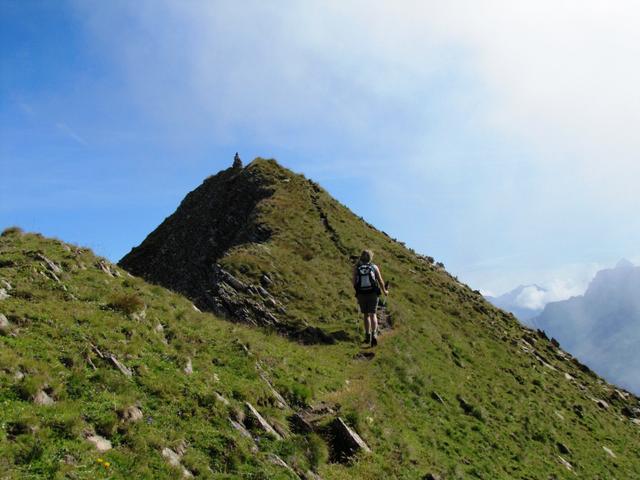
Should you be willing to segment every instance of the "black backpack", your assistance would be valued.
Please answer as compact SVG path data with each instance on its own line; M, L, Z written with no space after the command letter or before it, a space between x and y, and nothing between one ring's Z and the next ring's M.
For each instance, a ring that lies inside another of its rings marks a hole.
M355 288L357 293L378 293L380 292L375 273L375 269L374 264L368 263L360 265L357 267Z

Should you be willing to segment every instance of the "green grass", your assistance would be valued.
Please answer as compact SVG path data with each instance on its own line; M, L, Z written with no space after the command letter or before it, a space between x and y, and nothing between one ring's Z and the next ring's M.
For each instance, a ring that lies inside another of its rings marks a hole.
M640 478L640 428L620 413L624 404L609 385L557 356L550 342L530 332L443 271L360 220L320 188L271 161L257 160L244 169L272 184L274 194L259 203L255 218L273 231L269 242L236 246L220 260L224 267L248 283L257 283L264 272L274 280L268 291L286 306L288 323L303 322L331 331L344 330L355 339L330 345L302 345L270 331L254 329L195 311L188 299L111 267L119 276L104 274L91 251L16 230L0 236L0 278L11 283L10 298L0 301L0 309L12 325L0 338L0 478L179 478L161 456L162 448L188 444L182 463L199 478L294 478L268 459L275 452L297 471L316 470L324 479L385 478L416 479L431 471L448 479L575 478L559 461L560 455L573 465L578 478ZM357 359L361 329L350 282L350 257L364 248L372 248L386 278L393 282L389 304L395 327L383 336L372 360ZM287 418L297 410L322 401L333 406L373 449L345 464L331 462L329 440L321 434L292 434ZM252 442L231 427L228 419L242 413L245 400L254 405L271 424L291 433L279 442L261 434L258 453L252 452ZM83 436L92 430L111 440L114 449L100 455ZM145 419L135 423L122 422L122 411L132 405L140 405ZM290 406L282 410L258 370L257 364ZM62 267L58 282L48 274L38 252ZM522 348L524 336L536 337L535 350L553 370ZM50 406L35 405L31 400L43 387L56 402ZM134 374L129 378L97 353L113 355ZM590 397L607 400L609 409L602 409ZM570 454L559 453L558 442L570 447ZM189 359L194 367L191 376L183 372ZM229 406L217 400L216 392L229 400ZM606 446L617 455L612 459L601 447ZM98 458L111 463L107 470Z

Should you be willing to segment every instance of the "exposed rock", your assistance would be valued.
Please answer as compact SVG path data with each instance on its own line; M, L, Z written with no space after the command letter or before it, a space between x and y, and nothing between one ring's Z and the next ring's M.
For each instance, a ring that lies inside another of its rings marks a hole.
M441 478L439 475L431 473L428 473L422 477L422 480L441 480Z
M443 398L435 391L432 391L431 393L431 397L438 402L442 404L445 404L445 402Z
M311 433L315 430L312 424L304 415L298 412L291 416L289 420L294 430L299 433Z
M167 447L162 449L162 455L167 461L170 465L181 470L183 478L192 478L193 474L188 470L182 466L181 461L181 455L180 455L171 449Z
M112 445L110 441L99 435L94 433L86 435L86 440L93 444L96 449L100 452L105 452L112 449Z
M109 276L112 277L116 276L110 267L108 263L103 260L99 260L96 264L96 267L102 271Z
M606 410L609 409L609 404L605 401L601 399L593 398L592 397L592 401L593 401L601 408Z
M266 384L275 400L276 406L281 409L289 408L288 404L284 398L273 386L268 377L266 373L259 362L256 362L256 367L258 371L260 377Z
M8 281L4 279L0 279L0 285L2 285L6 291L9 291L13 289L13 287Z
M275 454L270 453L269 455L268 453L268 460L273 464L281 467L286 469L287 470L296 478L300 479L300 477L282 458Z
M0 300L4 300L10 298L10 296L4 288L0 288Z
M615 453L612 450L605 446L602 446L603 450L612 458L616 458L617 457Z
M176 453L181 457L185 454L188 447L188 444L185 439L182 439L175 448Z
M112 354L111 354L107 357L113 365L121 371L124 375L128 377L132 377L133 373L131 370L124 365Z
M5 315L1 313L0 314L0 333L1 333L8 330L9 329L11 325L9 321Z
M251 434L241 422L238 422L230 418L228 419L232 427L242 434L245 437L253 440L253 438Z
M16 371L14 374L14 379L18 381L20 381L24 379L25 375L22 371L18 370L16 370Z
M568 470L572 472L573 472L573 466L567 460L560 456L558 456L558 458L561 464Z
M183 370L186 375L190 375L194 373L193 372L192 360L189 358Z
M122 412L121 416L123 421L127 422L131 422L131 423L139 421L143 419L143 414L140 408L134 405L128 407Z
M332 438L332 442L331 446L333 455L337 461L344 461L360 451L370 453L371 450L361 437L352 429L346 424L342 418L338 417L331 423Z
M40 405L53 405L55 402L47 393L44 389L43 390L39 390L35 395L33 400L35 404Z
M570 374L565 372L564 375L565 379L569 381L573 380L573 378Z
M248 419L253 425L262 430L273 437L277 440L281 440L283 438L275 430L262 416L249 402L245 402L245 406L247 410Z
M214 395L217 401L221 403L226 406L229 406L230 404L230 403L227 399L217 392L214 392Z
M64 272L63 271L61 267L43 255L37 252L36 257L36 258L43 261L47 266L50 271L57 275L58 275Z
M194 304L192 304L192 306L193 310L200 313L202 311Z

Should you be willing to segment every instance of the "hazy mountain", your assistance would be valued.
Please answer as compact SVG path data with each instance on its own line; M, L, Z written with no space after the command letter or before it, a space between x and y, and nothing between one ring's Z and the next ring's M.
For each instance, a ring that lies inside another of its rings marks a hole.
M565 301L549 303L541 314L531 321L534 326L543 330L560 341L561 345L607 379L631 389L636 392L640 392L640 269L627 260L621 260L615 268L603 270L597 273L583 296L574 297Z
M640 478L640 399L600 379L542 334L526 328L446 272L444 268L372 227L313 182L268 160L257 159L244 168L238 164L209 178L187 196L173 214L116 266L83 248L9 228L0 237L0 478L157 479L320 479L521 478ZM386 307L380 310L384 328L377 348L363 347L361 319L355 304L351 276L354 257L368 246L392 288Z
M538 315L542 312L544 306L541 302L547 290L537 285L521 285L511 291L497 297L489 296L484 297L495 306L512 313L521 321L526 324L529 324L529 320Z

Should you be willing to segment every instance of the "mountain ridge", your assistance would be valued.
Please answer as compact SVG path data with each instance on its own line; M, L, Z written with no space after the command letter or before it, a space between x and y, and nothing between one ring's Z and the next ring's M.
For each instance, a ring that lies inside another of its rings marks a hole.
M640 269L627 260L622 260L613 268L600 270L591 281L584 294L564 301L549 303L539 315L531 320L533 326L546 331L558 339L565 348L581 358L586 363L612 380L625 385L635 392L640 392L640 379L637 373L640 369L640 359L636 346L640 339Z
M7 320L0 338L0 399L5 407L0 414L0 472L9 478L73 475L82 478L158 478L175 478L188 472L198 478L431 478L571 478L575 476L630 478L640 475L639 447L640 399L602 380L540 332L520 326L514 317L494 307L427 257L419 255L361 220L315 183L270 161L257 160L241 171L222 171L229 182L255 174L269 194L255 203L237 230L192 239L188 218L183 233L167 231L152 237L146 263L163 271L157 278L194 293L191 299L135 276L84 249L35 235L7 230L0 238L0 278L11 286L0 306ZM362 326L350 283L351 258L365 246L372 249L392 288L387 307L391 320L376 349L360 348ZM259 320L251 302L267 305L284 330ZM290 332L308 328L328 334L331 341L306 341ZM197 228L211 229L225 214L209 207ZM339 440L349 427L367 446L343 448ZM227 314L200 312L193 307L198 295L213 309L220 301ZM100 435L112 448L99 453L91 442ZM260 235L248 242L242 225L255 233L254 225L263 225ZM132 406L142 411L142 420L128 421ZM218 281L218 290L188 281ZM36 403L49 397L51 405ZM193 246L190 252L173 251Z

